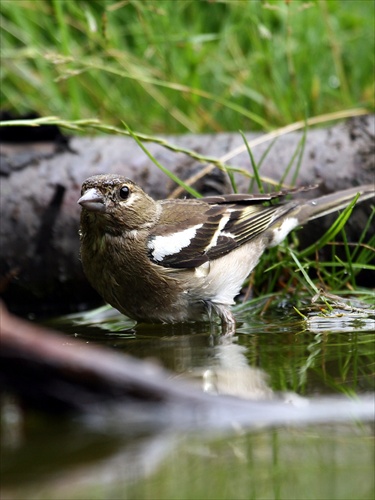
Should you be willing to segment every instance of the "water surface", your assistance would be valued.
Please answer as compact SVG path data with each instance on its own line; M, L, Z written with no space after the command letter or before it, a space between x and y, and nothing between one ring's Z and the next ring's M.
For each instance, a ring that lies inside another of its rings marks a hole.
M118 417L116 425L88 419L59 419L34 415L27 417L26 428L12 436L8 426L1 459L4 498L66 499L70 498L111 499L197 498L270 499L374 499L374 422L369 420L333 422L325 406L318 424L301 422L270 426L235 425L231 428L202 429L148 428L127 429L127 422ZM374 393L375 351L374 317L370 313L359 315L335 309L323 317L317 311L303 311L303 317L287 305L279 305L262 315L257 311L238 308L237 315L239 323L234 337L221 337L219 325L198 324L184 325L137 325L111 310L101 309L88 315L73 315L55 320L51 323L68 337L76 337L88 343L98 343L121 352L162 364L176 380L188 379L201 390L260 400L297 405L324 395L334 408L338 396L358 397ZM324 411L328 418L324 424Z

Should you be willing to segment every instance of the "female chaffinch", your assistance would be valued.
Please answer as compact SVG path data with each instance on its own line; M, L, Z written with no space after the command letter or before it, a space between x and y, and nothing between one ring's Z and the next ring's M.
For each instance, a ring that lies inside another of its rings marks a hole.
M78 202L82 207L80 230L81 256L84 271L91 284L107 302L127 316L138 321L151 323L158 322L172 323L199 320L214 312L220 317L225 332L233 333L236 321L230 308L244 281L254 268L265 250L279 244L292 229L311 220L341 209L348 205L358 193L361 201L374 196L374 186L366 185L348 189L311 200L298 200L265 205L266 201L285 196L286 192L260 195L234 194L196 199L175 199L155 201L136 184L124 176L110 174L92 176L83 183L82 194Z

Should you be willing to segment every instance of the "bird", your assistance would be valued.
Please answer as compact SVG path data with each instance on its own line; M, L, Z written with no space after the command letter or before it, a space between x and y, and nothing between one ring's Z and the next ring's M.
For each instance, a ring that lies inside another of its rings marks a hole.
M84 273L91 284L106 302L128 317L142 323L178 323L211 320L217 315L221 320L223 332L230 334L236 330L236 320L231 308L245 280L256 266L265 250L282 242L290 231L309 221L346 207L357 195L360 201L374 197L374 186L365 184L308 200L298 199L285 201L286 191L264 194L232 194L211 196L200 198L154 200L137 184L124 176L115 174L93 175L84 181L78 203L82 206L80 222L80 255Z

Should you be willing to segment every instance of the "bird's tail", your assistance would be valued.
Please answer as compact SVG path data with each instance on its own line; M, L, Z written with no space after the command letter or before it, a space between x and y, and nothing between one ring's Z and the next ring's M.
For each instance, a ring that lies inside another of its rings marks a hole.
M303 224L309 221L329 214L345 208L359 195L357 202L360 202L375 197L375 185L368 184L340 191L316 198L305 202L296 207L293 214L298 220L299 224Z

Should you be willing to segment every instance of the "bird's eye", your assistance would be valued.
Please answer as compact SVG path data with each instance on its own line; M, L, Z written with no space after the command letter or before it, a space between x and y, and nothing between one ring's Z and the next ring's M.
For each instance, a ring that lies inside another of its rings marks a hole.
M127 199L130 193L130 191L128 187L126 186L124 186L120 188L119 193L121 199Z

